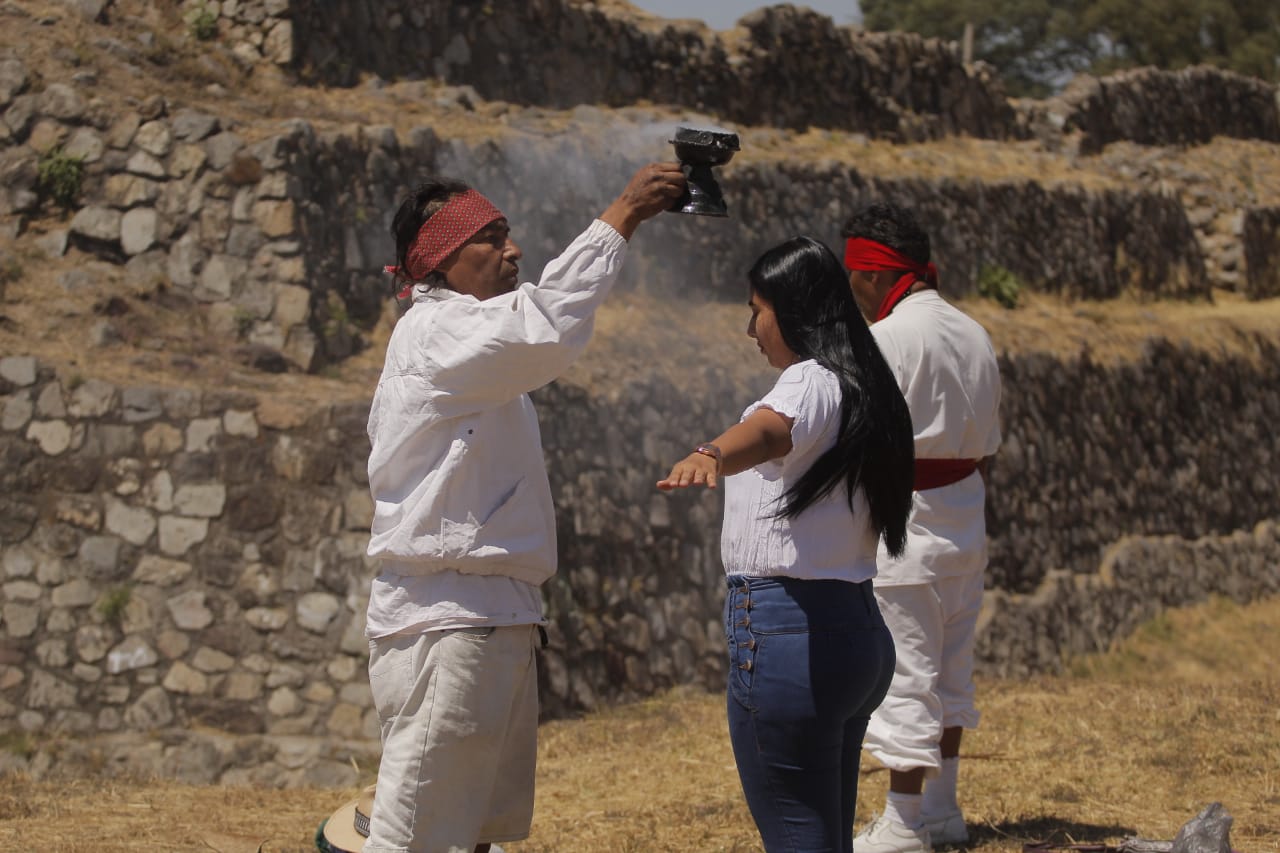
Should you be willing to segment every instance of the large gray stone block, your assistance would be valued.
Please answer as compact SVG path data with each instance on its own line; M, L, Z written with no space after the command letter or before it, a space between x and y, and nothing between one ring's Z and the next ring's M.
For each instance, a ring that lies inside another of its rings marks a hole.
M70 227L72 234L103 242L116 243L120 237L121 215L119 211L103 207L87 206L79 210L73 218Z
M159 218L156 209L149 207L135 207L124 213L121 218L120 244L126 255L136 256L150 249L157 242Z

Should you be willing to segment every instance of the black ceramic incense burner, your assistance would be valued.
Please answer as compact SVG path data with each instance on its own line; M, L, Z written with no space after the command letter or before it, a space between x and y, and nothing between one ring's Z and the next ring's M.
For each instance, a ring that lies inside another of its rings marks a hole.
M678 127L671 142L685 174L688 186L685 195L670 209L675 212L702 216L728 217L728 209L720 188L712 173L712 168L728 163L740 148L737 133L718 130Z

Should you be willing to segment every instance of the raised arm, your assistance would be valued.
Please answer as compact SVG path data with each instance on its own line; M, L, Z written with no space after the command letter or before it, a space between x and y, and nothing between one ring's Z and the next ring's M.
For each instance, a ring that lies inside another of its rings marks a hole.
M610 291L626 255L626 243L640 223L667 209L684 190L684 177L677 163L657 163L642 167L596 221L558 257L548 264L537 287L526 283L510 293L482 300L444 296L420 334L422 362L430 362L436 395L432 406L447 417L502 402L553 381L583 352L592 332L594 313Z
M651 164L642 168L633 176L624 190L606 209L598 218L611 226L625 239L629 241L640 223L669 208L684 193L685 179L679 163L669 162Z
M677 462L668 476L656 484L659 489L666 491L700 485L716 488L719 477L736 474L767 461L780 458L788 454L792 448L791 431L795 420L768 408L759 408L739 423L732 426L711 442Z

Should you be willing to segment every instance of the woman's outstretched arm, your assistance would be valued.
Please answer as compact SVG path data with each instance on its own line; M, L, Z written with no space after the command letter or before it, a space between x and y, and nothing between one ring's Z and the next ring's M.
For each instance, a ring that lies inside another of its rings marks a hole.
M738 473L766 461L784 457L792 448L791 429L795 420L768 408L760 408L713 440L676 463L667 477L656 484L659 489L666 491L698 485L716 488L719 477Z

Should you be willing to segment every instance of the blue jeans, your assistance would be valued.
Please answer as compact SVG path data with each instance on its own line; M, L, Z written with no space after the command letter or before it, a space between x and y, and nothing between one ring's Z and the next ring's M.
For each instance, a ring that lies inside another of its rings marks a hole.
M768 853L850 852L862 739L870 716L888 690L895 664L893 640L881 617L870 582L856 584L833 580L806 580L783 577L755 578L729 575L724 617L729 653L727 708L730 736L745 797Z

